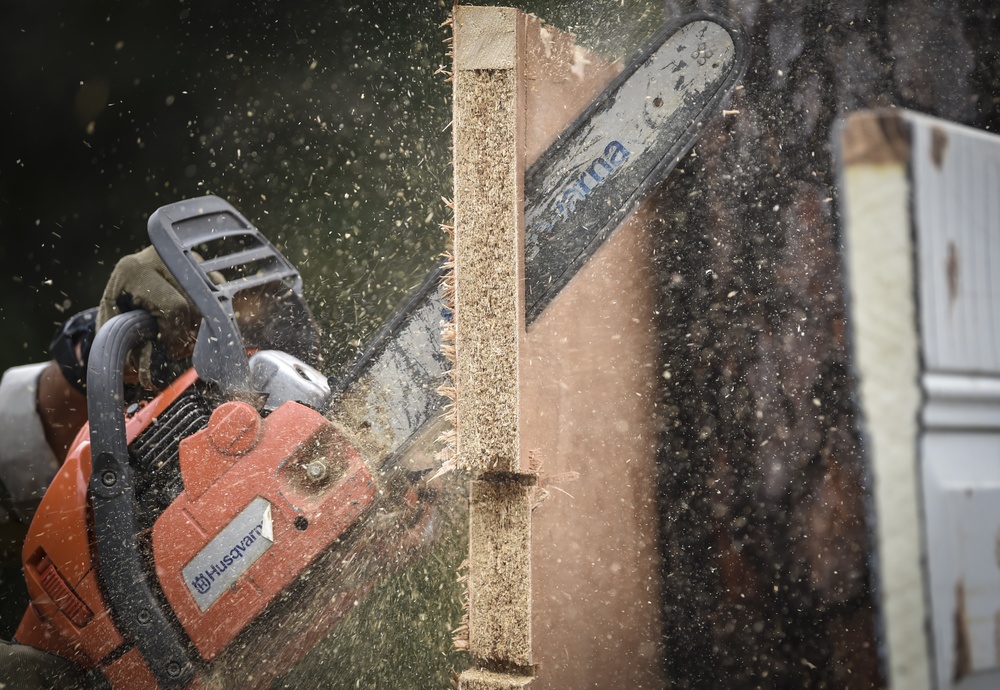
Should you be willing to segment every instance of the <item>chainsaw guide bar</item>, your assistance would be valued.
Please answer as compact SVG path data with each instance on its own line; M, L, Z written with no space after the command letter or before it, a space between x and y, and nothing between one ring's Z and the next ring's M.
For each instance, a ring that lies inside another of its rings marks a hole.
M525 263L526 317L529 325L610 235L692 147L704 123L727 96L745 67L746 44L738 27L722 18L694 15L661 30L644 51L605 90L525 174Z
M696 12L664 27L638 55L540 157L525 175L525 284L527 329L594 253L690 150L706 121L713 117L746 69L747 43L741 26L728 18ZM439 280L443 269L438 268L370 344L347 373L330 383L334 393L333 415L350 427L363 427L384 454L383 461L396 457L444 405L437 388L445 382L450 365L443 354L440 341L441 325L453 318Z

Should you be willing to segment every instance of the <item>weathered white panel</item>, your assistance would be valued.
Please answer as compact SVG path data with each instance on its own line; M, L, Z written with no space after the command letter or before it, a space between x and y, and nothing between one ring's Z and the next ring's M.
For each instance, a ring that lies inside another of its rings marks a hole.
M922 411L922 421L925 427L933 428L995 430L1000 428L1000 377L946 374L927 372L921 377L926 398Z
M895 110L853 115L844 127L842 184L853 367L858 376L864 446L871 463L875 507L880 607L884 622L890 687L908 689L929 684L941 690L981 690L1000 688L1000 137L909 112Z
M926 117L908 115L912 128L911 169L918 307L924 370L921 379L924 395L920 452L925 525L925 547L936 687L963 690L1000 687L1000 421L1000 137Z
M1000 374L1000 136L923 117L913 117L914 131L911 165L914 184L914 204L919 276L919 295L925 365L932 371Z

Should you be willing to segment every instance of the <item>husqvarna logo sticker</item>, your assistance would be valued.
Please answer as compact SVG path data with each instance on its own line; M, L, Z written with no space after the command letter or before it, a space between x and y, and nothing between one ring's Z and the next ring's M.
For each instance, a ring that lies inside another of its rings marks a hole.
M550 179L543 180L547 196L544 202L536 207L526 207L526 222L528 226L526 258L531 259L540 251L539 238L556 232L558 222L569 221L579 205L584 204L600 186L604 184L623 168L632 154L620 141L613 140L605 146L601 154L568 171L558 170L559 177L554 182ZM593 152L600 149L600 142L594 141L581 156L592 156Z
M221 531L181 570L185 582L201 611L205 611L245 572L273 545L273 526L270 502L258 496L240 514Z

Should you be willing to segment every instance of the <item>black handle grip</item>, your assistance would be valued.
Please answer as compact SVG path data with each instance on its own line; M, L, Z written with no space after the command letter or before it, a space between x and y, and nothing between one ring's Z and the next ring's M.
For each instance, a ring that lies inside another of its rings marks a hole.
M115 623L126 639L138 648L161 688L168 690L185 687L194 674L187 647L161 610L142 562L138 541L139 530L135 504L133 476L130 466L124 412L124 371L129 350L138 343L154 337L157 331L156 321L147 311L135 310L113 317L97 332L91 350L88 368L88 409L92 467L89 484L93 514L99 581Z

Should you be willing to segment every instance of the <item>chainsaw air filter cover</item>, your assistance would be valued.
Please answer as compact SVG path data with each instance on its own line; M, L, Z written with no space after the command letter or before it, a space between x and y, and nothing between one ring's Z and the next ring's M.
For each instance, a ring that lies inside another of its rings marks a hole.
M375 483L357 451L317 412L295 402L287 402L266 418L245 402L227 402L215 409L206 428L180 442L180 466L185 489L162 513L153 530L153 551L158 579L173 611L203 658L210 661L324 550L372 504L376 492Z

